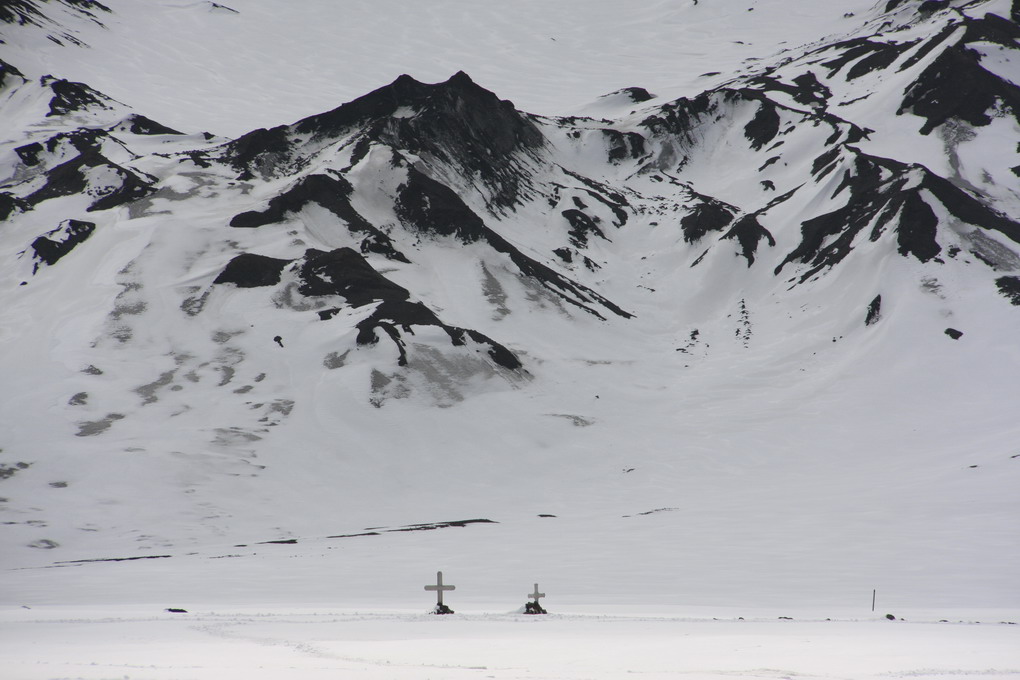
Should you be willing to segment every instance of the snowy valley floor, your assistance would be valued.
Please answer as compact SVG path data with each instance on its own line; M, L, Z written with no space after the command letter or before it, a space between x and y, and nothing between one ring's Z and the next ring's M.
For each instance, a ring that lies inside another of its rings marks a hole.
M1020 607L1006 581L1009 567L977 561L950 569L954 553L948 549L910 556L876 551L860 540L842 553L827 543L796 541L791 535L774 543L737 541L740 549L723 550L728 534L718 532L719 545L671 526L696 524L697 516L669 512L594 522L590 517L520 518L507 510L498 523L479 522L427 531L380 530L376 535L301 538L168 547L147 553L23 551L0 571L0 680L317 680L438 680L449 679L612 680L620 678L855 680L886 678L1020 680ZM440 568L455 591L445 596L455 615L435 616L425 613L436 596L423 590ZM549 616L528 616L520 612L537 580ZM872 587L879 593L872 613Z
M543 617L472 609L442 618L408 610L381 610L197 607L185 613L164 612L154 605L13 608L0 609L0 675L4 680L99 679L207 680L302 678L426 679L493 678L501 679L688 678L692 680L762 678L836 678L852 680L875 678L979 678L990 680L1020 677L1020 628L997 621L887 620L879 616L854 619L781 619L761 612L740 618L732 611L676 611L615 609L607 615L592 607L572 607Z

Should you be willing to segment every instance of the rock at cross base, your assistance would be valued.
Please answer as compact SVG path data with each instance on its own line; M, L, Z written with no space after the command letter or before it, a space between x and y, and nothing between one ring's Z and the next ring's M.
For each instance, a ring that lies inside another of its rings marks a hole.
M529 615L546 614L548 613L539 603L540 598L545 597L545 593L540 592L536 582L534 585L534 591L528 596L534 599L526 603L524 609L524 613Z
M444 591L450 591L455 590L455 586L451 585L445 585L443 582L443 573L439 571L436 578L436 584L423 586L426 591L435 591L437 594L437 604L431 613L439 615L446 614L450 614L455 613L443 603L443 595Z

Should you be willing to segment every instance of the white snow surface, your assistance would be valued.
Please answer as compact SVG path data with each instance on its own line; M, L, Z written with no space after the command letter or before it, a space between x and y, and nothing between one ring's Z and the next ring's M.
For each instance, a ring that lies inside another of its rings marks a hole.
M525 112L641 120L652 107L746 77L765 63L802 69L804 47L874 30L885 2L788 0L434 2L289 0L106 0L100 25L50 6L87 48L47 41L39 27L7 27L0 55L32 80L48 74L86 83L131 110L190 134L184 141L159 135L108 158L158 178L160 190L146 206L85 213L86 196L47 201L0 229L0 464L22 467L0 483L0 679L463 678L986 678L1020 678L1020 348L1020 312L995 292L990 268L904 259L889 242L860 238L853 257L801 287L789 282L803 270L773 271L798 241L800 220L842 200L828 193L801 194L761 217L778 242L750 268L731 241L686 245L667 219L645 212L585 251L603 267L569 273L635 316L600 320L537 288L481 247L390 234L415 265L366 257L379 271L425 300L450 325L477 329L519 353L529 372L516 374L448 353L440 330L411 336L416 363L404 380L371 368L394 363L392 345L353 349L356 323L373 309L345 308L328 323L308 322L300 302L210 282L240 250L286 259L356 243L315 205L277 225L223 233L231 216L266 206L292 179L240 182L215 168L191 173L157 152L213 146L199 131L232 137L331 109L405 74L436 83L460 70ZM894 115L882 95L855 102L873 83L849 83L837 114L876 130L860 149L970 179L1007 174L1019 136L1015 122L1003 117L947 156L942 136L918 137L918 119ZM782 162L763 172L734 141L754 112L739 109L691 154L686 183L749 211L796 187L828 133L804 125L788 136ZM537 202L490 226L534 257L561 245L567 190L554 211ZM355 206L372 224L395 226L389 157L375 149L347 177L358 185ZM99 224L88 242L52 268L60 277L34 274L28 244L73 214ZM67 124L41 119L45 102L22 91L4 104L5 131L0 157ZM625 175L627 169L597 165L593 148L548 126L543 129L562 167ZM458 589L445 597L455 616L428 615L434 596L422 590L439 569ZM1000 182L985 189L1004 211L1020 204L1015 189ZM526 616L519 611L537 581L550 616ZM998 73L1020 75L1007 53L989 47L983 59ZM638 205L660 191L649 178L628 178ZM632 85L657 96L639 105L611 93ZM882 293L882 322L865 327L867 305ZM956 4L1009 16L1008 1ZM180 300L204 296L200 315L181 314ZM320 163L338 168L352 152L345 148ZM776 181L774 194L758 187L758 176ZM486 520L430 529L415 525Z

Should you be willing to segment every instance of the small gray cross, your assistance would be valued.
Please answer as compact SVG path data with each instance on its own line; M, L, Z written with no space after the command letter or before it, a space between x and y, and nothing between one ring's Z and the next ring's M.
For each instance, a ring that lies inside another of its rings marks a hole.
M539 592L538 585L536 582L534 585L534 592L528 595L529 597L534 598L536 604L539 603L539 599L546 596L545 593Z
M427 585L423 587L427 591L437 591L437 605L443 605L443 592L455 590L455 586L451 585L444 585L443 580L443 575L440 570L437 574L437 581L436 585Z

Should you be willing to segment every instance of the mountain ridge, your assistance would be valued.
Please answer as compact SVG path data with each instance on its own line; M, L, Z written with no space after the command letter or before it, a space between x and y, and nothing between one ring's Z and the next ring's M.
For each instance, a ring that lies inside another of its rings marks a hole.
M1008 406L1020 263L1020 195L1015 190L1019 100L1009 77L1020 31L999 0L942 3L877 3L858 31L768 56L716 86L676 98L658 97L636 85L605 95L599 115L536 115L520 110L461 71L432 85L407 75L334 109L231 138L173 128L77 81L26 78L4 50L0 103L13 126L0 142L1 294L5 300L5 368L14 386L2 403L10 429L0 448L11 560L25 564L214 543L232 535L327 535L339 515L347 526L407 525L431 515L504 518L526 512L642 514L634 504L674 507L678 488L709 504L715 487L759 497L737 481L751 470L791 498L815 498L799 469L822 469L813 485L835 485L847 457L864 450L851 478L859 485L885 465L881 441L895 442L894 484L909 489L931 446L938 493L965 495L956 471L970 435L950 415L983 420L977 437L991 441L979 465L1005 465L1015 431ZM116 504L98 478L105 469L126 498L133 486L150 492L167 513ZM59 488L82 515L63 517L33 495ZM441 490L431 470L445 464L460 471L453 491ZM1014 470L982 487L1003 504ZM885 423L882 399L903 409L902 420ZM975 96L950 99L963 82L975 85ZM976 550L991 557L990 539L975 535ZM551 467L548 479L535 480L535 467Z

